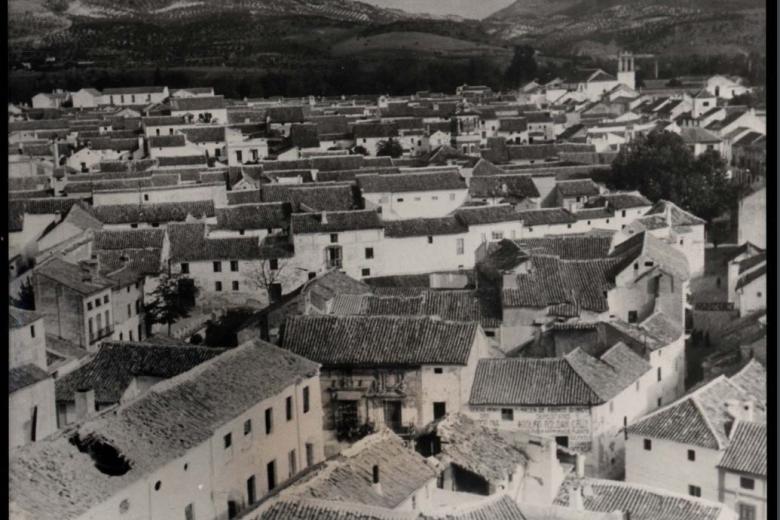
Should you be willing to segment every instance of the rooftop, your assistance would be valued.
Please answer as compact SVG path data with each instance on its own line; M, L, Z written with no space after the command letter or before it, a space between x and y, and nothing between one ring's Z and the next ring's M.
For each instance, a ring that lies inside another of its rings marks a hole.
M324 211L320 213L301 213L292 215L292 229L295 234L341 232L369 229L381 229L385 226L377 212L373 210L357 210L355 211Z
M300 316L287 319L282 345L293 352L326 365L344 366L416 366L428 364L465 365L471 352L479 325L473 322L453 322L425 317L371 316Z
M393 193L427 191L458 190L466 190L466 184L457 169L443 171L404 173L384 175L371 174L365 175L357 175L356 179L360 188L363 193Z

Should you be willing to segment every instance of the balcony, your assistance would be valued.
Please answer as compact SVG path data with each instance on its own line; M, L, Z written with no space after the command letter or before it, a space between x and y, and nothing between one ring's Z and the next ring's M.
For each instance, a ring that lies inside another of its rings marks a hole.
M90 345L100 340L112 335L114 331L112 327L105 327L94 331L90 331L89 335Z

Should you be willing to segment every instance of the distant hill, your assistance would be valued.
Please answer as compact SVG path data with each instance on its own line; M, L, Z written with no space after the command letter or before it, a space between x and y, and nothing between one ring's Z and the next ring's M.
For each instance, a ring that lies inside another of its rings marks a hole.
M565 54L590 54L594 49L618 47L663 55L698 54L743 54L764 49L766 39L765 4L762 0L516 0L513 4L486 18L485 25L494 37L509 41L530 43L547 51Z
M389 0L363 0L378 7L399 9L412 14L429 14L436 17L454 17L479 20L490 15L512 3L512 0Z

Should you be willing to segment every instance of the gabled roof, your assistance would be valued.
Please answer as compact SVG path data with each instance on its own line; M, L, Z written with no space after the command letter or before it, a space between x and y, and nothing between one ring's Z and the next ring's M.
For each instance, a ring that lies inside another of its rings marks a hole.
M730 400L745 401L752 398L747 392L724 376L719 377L680 399L640 419L628 427L628 432L640 436L664 439L683 444L688 444L716 450L726 447L729 441L728 428L734 419L726 410L726 403ZM763 415L762 405L756 405L756 415Z
M170 261L177 262L231 260L258 260L265 257L257 237L247 236L220 238L209 238L206 233L207 228L205 223L170 223L167 229L170 243Z
M681 208L672 202L662 199L657 202L647 211L646 215L660 215L669 220L672 226L682 226L705 225L706 221Z
M648 206L652 206L652 202L638 192L620 192L616 193L608 193L602 194L591 200L585 205L590 208L606 206L615 210L621 210Z
M162 93L166 92L165 91L166 87L162 86L143 86L139 87L125 87L107 88L103 89L103 95L132 94Z
M221 126L208 125L210 126L202 126L178 129L186 138L190 143L221 143L225 141L225 128Z
M53 281L86 296L99 292L114 286L114 281L95 273L91 274L81 266L67 261L58 257L54 257L35 268L34 272L36 276L44 276L47 280L42 283L49 283L49 281Z
M455 216L446 216L435 218L419 218L389 221L385 222L385 237L390 238L401 238L421 236L434 236L453 234L468 233L468 226Z
M170 135L152 136L148 138L148 146L152 148L184 147L186 143L185 135L179 134Z
M415 366L432 364L465 365L471 352L479 325L473 322L450 322L425 317L325 316L300 316L287 319L282 346L287 349L324 365L343 366Z
M732 430L729 440L729 444L718 466L719 468L740 473L746 473L766 478L767 474L768 456L767 446L768 434L766 424L755 423L743 421L737 421Z
M302 379L316 376L318 368L316 364L265 342L252 341L231 349L188 371L155 385L138 398L37 442L17 449L11 455L9 474L9 493L13 498L14 506L29 517L45 520L79 517L87 511L152 474L212 438L219 429L265 400L278 395ZM129 464L125 474L109 477L97 468L92 458L80 452L78 446L97 441L112 448Z
M170 99L171 111L197 111L213 109L222 109L226 108L224 97L220 95L218 96L202 96L194 97L174 98Z
M56 401L73 401L76 392L82 389L94 389L96 403L118 403L135 377L147 377L161 379L169 379L223 353L226 349L191 345L183 346L166 346L142 342L128 342L108 341L102 343L99 350L85 363L75 370L59 378L56 382Z
M649 257L657 263L661 269L683 280L687 280L689 276L688 260L683 253L661 239L657 238L646 230L632 236L615 246L610 254L610 258L621 259L615 267L614 274L621 272L637 259L644 256Z
M93 245L94 249L103 250L141 249L150 248L162 248L165 235L165 231L161 229L108 229L95 232Z
M352 231L364 229L380 229L385 226L377 212L373 210L358 210L356 211L324 211L320 213L301 213L292 215L292 230L294 234L317 233Z
M767 264L765 263L757 268L750 271L742 275L738 278L737 283L735 287L737 290L747 286L762 277L766 277L767 271Z
M489 161L485 159L480 159L473 168L472 173L472 177L486 176L491 175L498 175L505 174L506 172ZM473 177L472 180L473 183Z
M572 508L571 497L575 487L580 487L585 511L604 512L620 511L624 513L630 512L631 520L717 520L728 517L728 508L720 503L673 493L657 488L619 481L588 478L582 480L566 479L560 488L553 504Z
M282 228L286 228L289 221L290 207L288 203L261 203L259 204L242 204L216 208L217 228L222 229L236 230Z
M556 182L556 188L561 195L566 198L584 196L593 196L599 194L599 187L590 179L580 179L578 180L564 180Z
M744 390L750 395L762 403L767 403L767 372L764 366L759 362L754 359L746 364L742 369L730 378L730 380Z
M403 440L389 430L385 429L362 439L343 451L336 457L326 460L321 467L292 485L283 493L303 498L327 499L390 508L397 507L436 477L436 472L421 455L406 446ZM381 485L381 492L374 487L372 481L372 472L375 465L379 466Z
M284 202L290 204L294 211L306 212L311 211L346 211L358 209L352 187L348 184L336 183L304 183L302 184L264 184L261 189L261 198L263 202Z
M385 175L372 174L356 176L357 183L363 193L393 193L427 191L456 190L463 190L467 188L465 180L461 176L457 169L440 171L404 173Z
M689 144L700 143L719 143L723 140L712 132L704 128L696 127L682 127L680 130L680 134L684 142Z
M478 206L465 206L459 208L453 213L470 226L512 221L520 222L521 218L515 210L513 206L508 204L499 204L501 205Z
M203 217L213 217L215 213L213 200L205 201L191 201L160 203L104 205L93 207L93 212L104 224L129 224L142 222L155 223L183 222L188 215L198 218Z
M547 225L570 224L577 222L576 217L569 211L563 208L542 208L544 209L523 210L517 211L517 215L523 222L524 226L529 227Z
M207 160L205 155L189 155L185 156L163 156L156 158L160 167L173 166L207 166Z

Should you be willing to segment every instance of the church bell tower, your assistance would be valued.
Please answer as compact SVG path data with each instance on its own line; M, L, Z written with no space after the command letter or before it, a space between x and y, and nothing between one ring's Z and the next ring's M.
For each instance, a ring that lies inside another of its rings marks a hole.
M618 83L628 86L632 89L636 89L635 74L634 61L634 57L632 53L628 51L621 51L618 55L618 72L617 77Z

